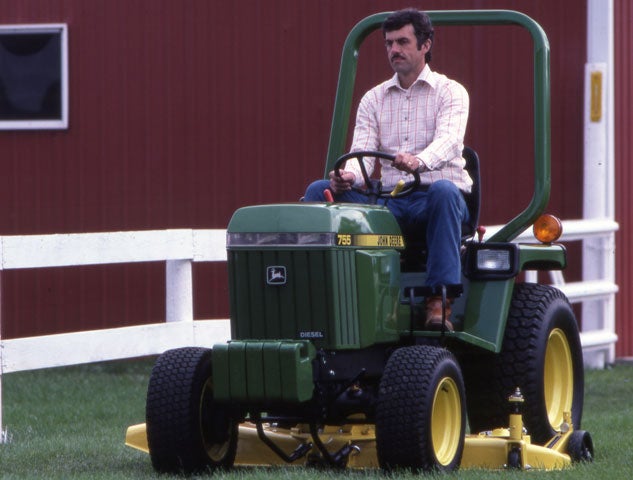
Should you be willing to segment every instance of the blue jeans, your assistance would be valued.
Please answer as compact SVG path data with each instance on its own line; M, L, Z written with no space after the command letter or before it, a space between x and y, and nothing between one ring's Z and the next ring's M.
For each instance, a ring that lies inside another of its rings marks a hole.
M378 204L385 205L395 216L403 232L410 232L422 229L426 232L426 243L428 251L426 284L431 287L461 283L461 261L460 257L461 225L468 220L468 210L462 192L449 180L441 180L431 184L427 191L417 190L402 198L378 199ZM303 201L325 202L323 191L329 187L329 180L318 180L309 185ZM334 196L336 202L367 203L367 197L359 192L352 190Z

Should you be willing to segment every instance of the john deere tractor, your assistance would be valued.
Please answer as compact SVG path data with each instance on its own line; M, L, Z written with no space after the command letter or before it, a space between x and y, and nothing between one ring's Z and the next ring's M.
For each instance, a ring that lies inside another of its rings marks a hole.
M557 242L561 222L544 214L550 190L549 47L545 33L532 19L515 11L428 11L434 25L523 25L534 41L535 191L527 208L487 239L478 227L480 187L478 154L468 148L463 153L475 185L467 199L472 221L464 226L462 284L425 288L424 236L404 235L389 209L375 204L309 203L302 202L244 207L235 212L227 228L231 340L205 348L189 347L167 351L158 358L150 376L146 406L146 423L129 428L127 443L148 452L157 472L194 472L243 465L282 463L319 466L451 471L460 467L556 469L593 456L592 436L580 429L583 406L583 360L576 318L564 293L550 286L517 281L525 270L559 270L566 267L566 249ZM360 152L344 155L358 51L363 40L381 25L388 13L379 13L357 23L345 42L325 172L364 157L394 158L381 152ZM428 295L456 297L450 320L455 329L423 330L423 305ZM406 195L416 184L388 193L367 178L369 197ZM512 241L532 225L538 239L530 244Z

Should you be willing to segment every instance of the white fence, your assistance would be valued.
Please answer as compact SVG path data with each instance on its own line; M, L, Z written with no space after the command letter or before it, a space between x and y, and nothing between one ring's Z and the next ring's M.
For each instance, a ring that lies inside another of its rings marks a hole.
M2 377L5 373L143 356L160 353L168 349L185 345L209 345L227 340L230 336L229 320L193 320L192 262L226 261L225 230L168 230L154 231L18 236L0 237L0 270L162 261L166 262L166 319L165 323L4 340L0 339L0 443L6 439L6 433L2 426Z
M0 237L0 270L162 261L166 262L166 323L154 324L4 340L0 339L0 443L7 439L2 422L2 375L6 373L158 354L170 348L187 345L210 345L228 340L230 333L228 319L210 320L193 320L193 307L192 262L207 262L226 261L225 230L183 230L69 234ZM616 341L614 315L614 298L617 288L612 277L590 282L564 283L561 274L551 280L567 294L572 302L598 301L605 305L602 326L596 330L582 332L583 347L586 351L599 352L604 363L613 361L613 349ZM597 237L613 243L617 224L610 221L564 221L564 242Z

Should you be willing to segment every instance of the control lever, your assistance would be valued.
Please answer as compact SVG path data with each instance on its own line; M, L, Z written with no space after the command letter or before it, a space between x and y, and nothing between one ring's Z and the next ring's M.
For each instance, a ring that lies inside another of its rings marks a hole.
M404 179L403 181L401 178L395 186L391 193L390 192L391 197L395 197L397 195L404 189L405 185Z

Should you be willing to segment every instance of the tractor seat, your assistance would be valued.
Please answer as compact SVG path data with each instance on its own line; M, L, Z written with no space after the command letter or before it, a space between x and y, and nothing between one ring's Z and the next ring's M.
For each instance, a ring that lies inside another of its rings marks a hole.
M465 168L473 182L471 193L463 193L469 213L469 218L467 222L462 225L462 243L473 237L477 230L479 220L481 199L481 186L479 158L476 151L466 146L461 154L465 160ZM426 271L426 259L427 255L426 240L426 232L423 228L414 232L410 231L404 231L403 234L405 238L405 248L401 253L401 268L403 272Z

